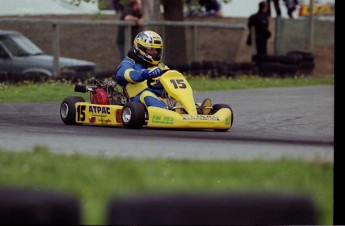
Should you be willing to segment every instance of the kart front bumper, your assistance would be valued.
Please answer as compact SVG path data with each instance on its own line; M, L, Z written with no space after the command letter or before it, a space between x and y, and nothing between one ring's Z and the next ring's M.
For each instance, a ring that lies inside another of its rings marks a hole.
M180 114L173 111L155 107L148 107L148 112L149 118L147 124L148 127L159 128L167 128L200 129L217 129L221 130L230 129L232 122L232 114L233 114L231 110L227 108L220 109L219 111L212 115L198 115Z

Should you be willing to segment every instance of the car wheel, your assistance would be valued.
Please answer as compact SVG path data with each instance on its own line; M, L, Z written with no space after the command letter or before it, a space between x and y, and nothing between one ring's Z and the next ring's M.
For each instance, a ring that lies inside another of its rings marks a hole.
M69 96L71 97L66 97L62 102L60 108L60 116L63 122L67 125L81 125L81 123L77 123L75 119L76 117L76 111L75 104L79 102L85 102L85 99L81 97L75 96Z
M126 103L123 107L121 115L122 115L122 123L125 128L134 129L138 129L142 127L145 121L145 112L146 112L144 104L137 102L128 102L130 103Z
M232 126L234 118L233 110L232 109L229 105L225 104L214 104L213 107L211 114L215 114L217 112L221 109L223 108L227 108L230 109L231 113L230 126ZM214 129L215 131L224 132L230 130L228 129Z

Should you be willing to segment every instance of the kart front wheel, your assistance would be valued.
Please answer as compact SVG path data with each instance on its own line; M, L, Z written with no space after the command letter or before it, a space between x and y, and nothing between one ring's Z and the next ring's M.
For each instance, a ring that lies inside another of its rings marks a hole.
M142 127L145 121L145 105L139 102L127 102L123 107L121 115L122 115L122 123L125 128L134 129L138 129Z
M75 96L69 96L71 97L66 97L62 102L60 108L60 116L63 122L67 125L80 125L80 123L77 123L75 117L76 119L76 113L75 104L79 102L85 102L85 99L81 97Z
M232 126L234 118L233 110L232 109L229 105L225 104L215 104L212 106L212 110L211 114L215 114L218 111L223 108L228 108L230 111L231 112L230 127ZM214 129L215 131L224 132L230 130L228 129Z

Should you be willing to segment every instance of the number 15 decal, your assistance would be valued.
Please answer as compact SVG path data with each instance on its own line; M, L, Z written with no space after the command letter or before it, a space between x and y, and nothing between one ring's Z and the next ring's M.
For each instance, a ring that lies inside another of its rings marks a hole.
M77 108L77 121L85 121L85 114L86 106L82 106L80 104Z
M170 81L174 86L175 89L182 88L180 89L185 89L187 87L186 84L185 84L183 79L175 79L177 80L171 79Z

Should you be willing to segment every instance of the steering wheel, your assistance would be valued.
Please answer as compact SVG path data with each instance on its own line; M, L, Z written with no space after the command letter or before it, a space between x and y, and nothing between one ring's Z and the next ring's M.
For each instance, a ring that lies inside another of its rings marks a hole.
M156 81L160 76L156 78L149 77L147 80L147 86L152 89L157 90L162 89L163 87L162 85L158 86L154 86L152 83ZM170 69L167 69L163 70L163 71L162 75L169 70Z
M162 86L158 87L159 86L154 86L152 83L156 81L158 79L156 78L149 77L147 80L147 86L150 88L155 90L162 89Z

